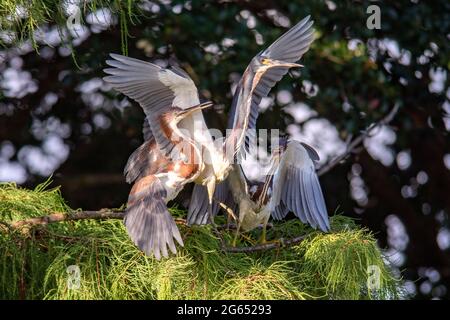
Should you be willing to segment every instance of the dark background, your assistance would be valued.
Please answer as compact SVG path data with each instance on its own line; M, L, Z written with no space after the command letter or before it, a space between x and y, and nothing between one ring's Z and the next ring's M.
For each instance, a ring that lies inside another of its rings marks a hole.
M130 186L124 182L122 171L128 157L142 141L143 112L136 104L113 92L101 79L106 57L111 52L120 53L126 45L129 56L160 63L177 60L195 81L203 97L216 103L215 109L204 113L210 126L224 129L231 100L231 89L253 56L279 36L285 30L309 14L315 22L317 39L302 60L305 68L286 77L270 93L270 99L266 99L258 123L258 128L278 128L312 144L319 150L323 162L344 151L348 136L358 136L368 125L384 116L397 104L401 109L389 127L383 127L346 161L320 178L330 213L339 212L355 218L375 234L388 257L406 281L405 289L417 299L448 298L450 285L450 235L448 215L450 211L450 102L449 77L450 3L446 1L279 1L139 1L129 7L122 1L113 2L125 6L125 12L98 8L95 16L90 8L82 11L81 27L70 37L58 31L55 20L41 25L41 32L36 38L37 53L29 39L23 43L4 41L0 54L0 181L15 181L30 188L52 176L54 186L60 185L64 197L72 208L96 209L124 205ZM373 3L381 8L381 30L368 30L366 8ZM65 8L70 16L74 6ZM123 39L125 22L128 36Z

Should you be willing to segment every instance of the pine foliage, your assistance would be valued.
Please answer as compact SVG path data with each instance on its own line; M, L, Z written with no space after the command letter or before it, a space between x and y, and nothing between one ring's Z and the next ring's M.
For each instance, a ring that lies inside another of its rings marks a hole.
M226 253L221 250L221 242L211 227L180 227L186 244L177 255L160 261L145 256L130 242L121 220L87 220L62 222L21 230L9 228L8 222L69 210L57 188L50 190L47 182L33 190L19 188L13 184L0 184L0 250L0 299L271 299L391 299L399 297L400 281L394 278L372 234L367 230L357 226L354 221L341 215L336 215L331 218L332 232L328 234L317 232L294 220L277 223L268 232L268 239L288 238L308 233L307 238L295 246L251 253ZM80 269L81 280L79 289L69 289L67 267L76 264ZM378 290L367 290L368 266L376 266L380 272L380 285ZM250 246L261 232L257 230L241 238L239 246ZM225 243L230 243L233 236L233 231L221 230L220 235ZM185 211L173 208L174 217L183 215Z

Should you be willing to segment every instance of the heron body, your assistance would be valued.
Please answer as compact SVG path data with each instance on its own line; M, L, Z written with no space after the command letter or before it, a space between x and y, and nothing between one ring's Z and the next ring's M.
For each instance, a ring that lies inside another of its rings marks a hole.
M270 215L276 220L282 220L289 212L293 212L303 223L307 223L314 228L318 228L325 232L330 230L328 215L322 192L315 169L314 162L320 160L317 153L311 146L293 140L288 142L284 142L273 152L269 172L264 182L252 182L247 179L240 165L235 165L235 170L228 176L229 184L239 211L238 214L237 231L249 231L259 226L263 226L263 239L265 242L265 231ZM227 206L233 206L229 202Z
M279 157L274 155L271 160L271 166L264 182L258 181L250 181L246 176L241 165L235 164L233 169L228 178L228 182L233 196L233 200L236 205L229 201L227 202L228 207L237 207L238 211L237 218L237 233L241 230L245 232L250 231L261 225L266 226L271 214L269 203L272 191L273 173L276 167L276 162Z
M248 193L241 195L236 195L235 191L233 194L237 202L239 212L238 216L238 230L241 230L245 232L250 231L260 226L265 226L270 218L270 210L268 205L268 201L270 196L270 189L267 193L263 194L265 186L265 184L261 182L252 182L246 181L246 185L248 186ZM230 186L234 186L234 182L230 175Z
M144 133L147 139L130 157L125 168L126 181L134 184L130 192L126 211L125 224L130 237L139 248L148 254L152 254L158 259L162 256L168 257L168 249L176 254L174 239L182 246L183 241L173 219L167 209L167 202L173 199L187 183L194 182L209 186L212 182L224 180L223 168L228 166L225 157L217 149L205 123L201 110L212 103L200 104L196 86L187 74L179 68L168 69L143 61L118 55L110 54L113 59L106 62L112 67L104 70L111 75L104 78L112 87L138 102L145 111L147 124L144 128Z

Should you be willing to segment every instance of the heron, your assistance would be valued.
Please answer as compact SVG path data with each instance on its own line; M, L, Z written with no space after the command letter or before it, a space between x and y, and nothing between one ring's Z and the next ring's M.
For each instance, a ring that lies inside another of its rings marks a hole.
M224 142L225 153L231 158L230 165L236 169L236 159L238 152L242 150L242 146L252 140L252 133L256 128L256 122L258 117L260 100L267 96L272 87L293 67L304 67L297 63L308 50L314 39L313 21L307 16L272 43L269 47L257 54L248 65L239 81L233 97L228 125L229 132ZM197 224L201 225L210 222L208 218L218 212L219 208L217 204L212 208L212 198L225 199L229 189L227 183L222 181L214 189L208 190L203 185L195 185L188 210L187 224L192 225Z
M144 130L145 141L130 157L124 171L127 182L134 183L130 192L125 217L125 223L129 236L137 246L147 254L159 259L168 256L168 248L172 253L176 253L175 239L182 247L183 242L178 229L167 208L167 202L173 199L187 183L193 182L201 188L201 201L206 201L207 213L205 217L213 224L213 196L223 188L216 188L217 184L223 183L232 168L232 163L244 140L246 128L251 126L250 110L290 68L300 66L292 61L298 60L307 49L312 41L311 23L308 16L263 52L254 58L244 74L239 87L239 94L233 101L233 106L241 106L242 110L234 113L237 117L230 134L226 138L214 140L207 127L201 110L209 106L200 103L198 91L193 81L183 69L175 66L164 68L155 64L115 54L109 54L114 59L105 61L111 67L104 70L109 76L103 77L113 88L139 103L146 115ZM287 48L289 52L283 56L282 49Z
M115 54L110 54L112 59L105 62L113 68L103 69L109 76L103 77L114 89L137 101L143 109L146 115L144 130L145 141L129 158L124 170L127 183L134 183L128 198L124 222L130 238L141 250L159 260L161 256L168 257L168 248L172 253L176 253L175 241L183 247L183 241L173 218L167 208L167 202L175 198L184 186L191 182L211 185L210 181L224 180L229 166L227 160L214 143L206 125L201 110L211 106L210 102L200 103L198 91L193 81L185 71L175 66L164 68L155 64Z
M310 225L315 229L319 229L327 233L330 229L329 220L323 195L314 164L321 159L315 149L303 142L282 138L279 145L272 152L269 169L264 182L248 180L240 164L230 173L228 179L234 202L223 203L222 207L237 220L236 234L233 241L234 246L241 230L246 232L262 225L261 243L266 243L266 230L268 221L271 216L276 220L282 220L290 211L303 222ZM237 204L238 214L233 212L234 203Z

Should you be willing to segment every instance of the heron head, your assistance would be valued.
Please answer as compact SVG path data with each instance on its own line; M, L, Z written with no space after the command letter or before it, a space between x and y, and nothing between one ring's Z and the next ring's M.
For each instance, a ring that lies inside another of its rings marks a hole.
M295 63L279 60L270 58L263 56L262 55L259 59L260 67L263 67L268 69L274 67L286 67L290 68L295 67L303 67L303 65Z
M273 159L277 159L283 154L287 147L288 141L288 137L280 137L278 144L273 147L272 152L272 157Z

